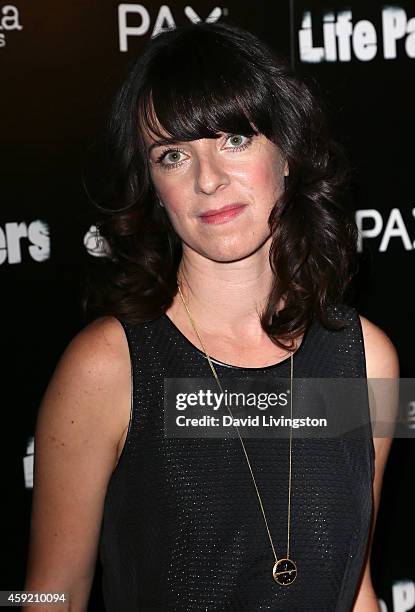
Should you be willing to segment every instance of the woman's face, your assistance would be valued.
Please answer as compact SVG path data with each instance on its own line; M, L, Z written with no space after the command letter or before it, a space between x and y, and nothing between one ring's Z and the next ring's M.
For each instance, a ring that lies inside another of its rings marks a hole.
M223 134L217 139L203 139L160 146L152 136L144 133L153 185L177 233L183 241L183 249L187 247L214 261L226 262L240 260L257 251L270 237L268 218L272 208L284 190L284 175L288 175L288 168L282 157L278 148L263 135L248 137L235 134ZM224 207L234 207L221 214L210 214Z

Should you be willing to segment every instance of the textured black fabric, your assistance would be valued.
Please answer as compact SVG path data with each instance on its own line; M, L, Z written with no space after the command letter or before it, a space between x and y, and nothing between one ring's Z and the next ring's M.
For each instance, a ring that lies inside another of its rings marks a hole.
M163 437L163 377L212 377L205 355L184 337L165 314L146 324L133 325L121 320L128 339L132 365L132 408L129 428L124 448L107 490L99 549L103 570L103 591L107 612L200 612L204 611L349 612L363 567L373 507L374 448L369 424L365 438L293 439L292 473L291 556L298 565L298 576L290 586L279 586L272 578L273 555L256 494L239 439L178 439ZM340 331L329 331L315 321L309 328L294 358L294 376L300 378L366 377L363 337L358 313L351 306L339 305L330 309L330 315L347 321L347 327ZM249 438L245 442L260 492L278 557L286 555L287 525L289 440ZM290 357L277 364L262 368L240 368L214 361L218 376L276 376L290 378Z

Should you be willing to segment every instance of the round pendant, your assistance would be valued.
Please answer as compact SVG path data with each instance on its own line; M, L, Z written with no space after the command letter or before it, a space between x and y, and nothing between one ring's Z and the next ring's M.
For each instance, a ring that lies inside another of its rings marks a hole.
M284 558L279 560L274 564L273 571L273 578L277 583L285 586L291 584L295 579L297 575L297 568L295 562L289 559Z

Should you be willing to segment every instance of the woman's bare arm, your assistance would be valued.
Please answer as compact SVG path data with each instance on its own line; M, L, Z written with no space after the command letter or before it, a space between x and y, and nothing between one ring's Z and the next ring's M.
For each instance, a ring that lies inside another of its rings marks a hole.
M131 398L131 371L127 340L119 322L114 317L101 317L86 327L73 338L60 359L42 399L36 423L34 462L34 483L29 552L25 590L55 592L66 592L70 598L69 605L36 607L36 610L68 610L75 612L86 610L95 568L105 495L109 479L117 461L121 439L128 424ZM22 610L35 610L30 605Z
M381 414L388 417L387 422L389 426L395 422L398 403L396 393L399 376L399 358L396 348L383 330L364 317L359 315L361 320L366 359L366 366L369 390L374 384L370 401L381 408ZM375 471L373 485L374 514L368 541L368 547L366 553L366 561L363 574L353 607L352 612L380 612L378 600L372 584L371 571L371 550L381 496L383 477L393 438L387 437L385 431L385 437L374 437L375 461ZM390 385L382 385L387 379L391 379Z

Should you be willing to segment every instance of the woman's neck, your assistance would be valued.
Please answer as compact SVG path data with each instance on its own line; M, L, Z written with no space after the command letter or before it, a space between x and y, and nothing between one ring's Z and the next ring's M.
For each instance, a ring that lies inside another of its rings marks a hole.
M188 253L184 250L183 258L179 268L178 279L184 298L192 317L204 332L212 335L217 334L238 340L242 333L245 340L259 341L265 333L260 325L259 315L265 307L274 280L268 257L268 249L263 249L249 257L239 261L222 263L207 259L194 252ZM175 320L187 326L188 316L179 293L177 293L173 304L169 309L169 315Z

